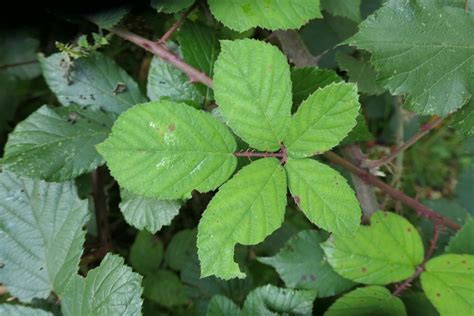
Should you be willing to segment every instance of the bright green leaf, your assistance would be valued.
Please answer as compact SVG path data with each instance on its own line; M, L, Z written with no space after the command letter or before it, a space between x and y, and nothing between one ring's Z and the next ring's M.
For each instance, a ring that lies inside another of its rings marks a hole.
M3 283L10 293L23 301L29 302L34 298L47 298L52 291L58 292L62 291L72 276L76 273L82 252L85 233L82 229L88 220L87 201L80 200L72 183L63 183L59 184L20 178L10 173L0 173L0 245L0 283Z
M359 108L358 96L356 87L352 84L342 83L333 83L323 88L319 89L304 101L293 116L286 135L284 142L290 156L296 158L307 157L327 151L343 140L356 124Z
M159 239L155 236L146 231L140 231L137 235L130 249L129 259L132 267L143 276L154 274L159 268L161 262L163 258L163 245Z
M349 289L356 284L338 275L324 258L324 253L319 244L325 240L321 232L308 230L306 231L301 231L290 239L275 257L259 258L260 262L273 266L284 281L286 286L290 288L311 289L316 289L319 297L334 296Z
M474 218L469 218L467 222L463 226L456 234L456 235L451 238L448 245L445 250L448 253L465 254L469 254L474 255Z
M405 279L414 273L417 266L422 262L424 253L422 241L414 226L405 219L397 214L379 211L373 214L370 226L362 226L352 235L333 235L322 246L329 262L336 272L345 277L359 283L380 285L397 282Z
M377 74L373 66L365 59L358 59L354 57L341 52L336 55L336 59L338 64L340 68L348 72L349 81L357 84L359 91L370 95L378 95L384 92L384 89L376 82L376 78Z
M146 102L146 98L142 94L136 82L122 69L111 59L97 52L86 57L71 62L61 53L54 54L46 58L42 56L40 59L41 67L46 81L50 88L56 95L61 103L66 106L76 104L88 107L94 105L108 112L119 113L137 104Z
M49 312L40 309L28 307L26 306L17 305L5 304L1 304L0 307L0 315L5 316L53 316L53 314Z
M361 12L360 8L361 4L361 0L321 0L321 7L326 11L335 16L345 17L352 20L356 22L360 22L361 18Z
M210 202L199 223L197 241L198 253L201 265L201 276L205 277L213 274L224 279L228 279L236 277L242 278L246 275L240 271L239 267L234 261L234 248L237 243L245 245L253 245L262 241L283 224L286 202L286 178L284 170L276 158L265 158L253 162L239 171L235 176L221 187L219 191Z
M425 267L425 271L421 275L421 284L428 298L442 315L471 315L474 310L474 255L467 255L447 254L429 260Z
M5 74L14 78L25 80L32 79L40 75L40 69L37 62L37 58L36 54L40 44L38 40L29 36L22 32L3 31L0 35L0 74L3 75Z
M445 115L454 111L462 106L474 92L474 82L471 77L474 70L474 38L471 31L474 27L473 13L459 8L441 7L434 1L407 1L391 0L373 15L360 24L360 32L347 41L359 48L369 50L372 54L372 61L379 73L379 81L395 95L407 94L407 108L421 114L432 114Z
M269 44L255 40L246 39L234 41L221 41L221 52L215 64L214 87L215 98L227 123L234 131L238 135L253 148L265 151L276 151L284 137L290 119L291 103L291 92L290 69L285 56L275 47Z
M340 234L345 234L353 232L359 227L361 216L361 210L357 199L352 189L344 178L339 173L328 166L311 159L289 159L285 166L288 177L288 185L292 195L299 207L305 214L312 223L328 231Z
M299 106L301 102L305 100L319 88L322 88L334 82L340 82L341 79L334 71L326 69L321 69L313 67L308 67L304 68L291 68L291 74L292 86L293 100L294 104Z
M188 301L184 291L184 287L177 275L170 271L166 270L160 270L152 274L145 276L143 281L144 293L145 297L161 305L169 307L185 304Z
M275 312L286 315L290 314L295 315L312 315L313 303L317 292L309 290L298 290L282 288L279 288L272 285L266 285L252 291L248 296L245 301L242 314L246 316L260 315L265 316L275 315Z
M66 290L60 294L62 311L65 316L75 316L92 315L99 316L122 315L139 315L141 312L142 301L141 296L142 292L141 283L142 278L139 274L132 272L132 269L124 264L123 258L109 253L102 261L99 267L89 271L86 277L75 275L68 284Z
M236 148L235 140L227 128L209 114L195 109L184 104L162 100L139 105L129 110L119 117L112 129L112 133L105 142L97 146L98 150L105 158L112 174L122 187L136 194L163 199L178 199L190 197L192 190L207 192L215 189L228 179L236 167L236 158L233 154Z
M167 247L165 254L165 261L172 269L177 270L181 270L195 252L196 242L196 230L185 229L180 231L175 234L170 242Z
M185 9L191 6L194 2L194 0L151 0L151 6L157 10L158 12L171 13L176 13Z
M407 314L403 303L399 298L392 295L388 289L380 286L368 286L366 287L358 288L346 294L337 300L330 307L325 313L324 316L343 316L347 315L356 316L379 315L390 316L406 316Z
M245 31L253 27L260 27L272 30L281 29L297 29L308 22L311 19L322 17L319 6L319 0L234 0L230 1L226 0L208 0L211 11L215 18L231 29L241 32Z
M233 301L226 297L221 295L216 295L212 297L209 303L206 316L241 316L242 312L239 308Z
M170 225L173 219L179 212L182 202L178 200L162 200L154 198L145 197L131 193L126 190L121 190L121 196L120 209L124 217L126 222L139 230L145 229L151 233L156 233L164 226Z
M45 105L36 111L23 121L19 123L11 134L5 147L5 155L3 159L3 163L7 169L21 175L53 181L62 181L72 179L80 175L91 171L104 162L102 158L97 152L94 146L106 139L116 116L98 111L84 110L80 107L75 106L56 108L51 108Z

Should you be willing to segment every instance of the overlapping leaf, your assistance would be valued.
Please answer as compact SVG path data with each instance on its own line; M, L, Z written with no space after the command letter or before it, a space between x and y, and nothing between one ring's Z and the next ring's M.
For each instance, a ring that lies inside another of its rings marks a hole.
M360 31L347 42L372 52L372 62L379 72L379 81L395 95L407 94L407 101L406 105L409 109L421 114L432 114L445 115L454 111L466 103L474 92L474 82L471 77L474 70L474 38L471 31L474 27L474 17L472 13L460 8L446 7L440 7L436 1L407 1L391 0L373 15L360 24Z
M299 28L313 18L321 17L319 6L319 0L235 0L231 1L223 0L209 0L208 2L213 15L226 26L237 31L242 32L257 26L271 30L282 29Z
M85 110L77 106L57 108L51 108L45 105L32 114L26 119L18 124L15 129L9 136L5 149L3 164L10 170L18 174L50 181L62 181L74 178L82 174L93 170L103 163L103 158L96 152L95 145L105 140L116 116L99 111Z
M0 245L0 282L4 284L11 294L26 302L30 301L34 298L47 298L52 291L61 292L77 270L82 251L85 233L82 229L88 219L87 202L78 199L73 183L63 183L59 184L20 178L10 173L0 173Z
M133 193L164 199L182 199L190 196L192 190L206 192L216 188L229 178L236 166L236 158L233 154L236 146L235 140L226 127L209 114L195 109L184 104L176 103L163 100L144 104L134 107L119 117L112 129L112 133L104 143L98 145L98 150L105 158L112 174L117 180L121 186Z
M377 75L375 70L368 60L365 54L359 59L344 53L337 53L336 58L337 62L340 68L348 72L349 81L357 84L359 92L376 95L383 93L384 89L376 82L376 77Z
M304 68L295 68L291 69L291 79L292 83L293 103L299 106L301 102L305 100L319 88L322 88L334 82L340 82L341 78L334 71L326 69L321 69L313 67L306 67Z
M208 305L207 316L239 316L242 314L240 309L233 301L226 297L221 295L213 296Z
M414 273L416 268L423 260L423 244L419 235L414 226L401 216L391 213L378 211L372 215L370 226L361 226L355 233L347 235L332 235L329 240L321 245L331 265L337 273L353 281L366 284L377 284L381 285L400 281L405 279Z
M172 239L168 245L165 254L165 260L168 265L173 269L177 270L181 270L195 253L196 245L196 230L185 229L180 231L174 235Z
M345 17L352 20L356 22L360 22L361 18L361 9L360 11L361 4L361 0L321 0L321 7L326 11L330 13L335 16Z
M474 219L470 217L459 231L458 231L456 235L451 238L445 250L448 253L465 254L469 254L474 255L474 245L473 241L474 233Z
M293 197L298 205L311 222L328 231L340 234L345 234L353 232L357 229L360 223L361 211L358 201L353 191L342 176L336 171L325 165L310 159L289 159L285 167L288 177L288 186Z
M184 304L188 302L185 291L184 285L180 281L177 275L168 270L159 270L152 274L145 276L143 281L144 291L144 296L150 300L164 306L170 307Z
M242 278L246 275L241 272L238 265L234 261L234 248L236 244L253 245L260 242L282 225L286 203L286 178L284 170L276 158L265 158L253 162L239 171L232 179L222 186L209 204L199 224L197 241L198 253L201 265L201 276L204 277L213 274L224 279L228 279L236 277Z
M153 235L146 231L140 231L135 238L134 242L130 249L129 259L130 263L134 270L138 272L144 276L153 274L158 271L161 262L163 258L163 245L161 241Z
M276 47L259 41L246 39L234 41L221 41L221 47L222 51L215 64L214 88L215 98L220 107L220 111L227 123L234 131L238 135L253 148L266 151L273 151L278 149L284 137L290 119L291 103L291 92L290 69L285 57Z

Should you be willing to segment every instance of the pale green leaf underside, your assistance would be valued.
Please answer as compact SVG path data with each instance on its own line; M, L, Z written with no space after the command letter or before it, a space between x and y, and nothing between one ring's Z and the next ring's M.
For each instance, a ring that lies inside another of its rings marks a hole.
M157 10L158 12L171 13L176 13L180 11L185 9L190 6L194 3L194 0L151 0L151 6Z
M0 173L0 262L2 266L0 270L0 283L4 284L10 293L23 301L28 302L35 298L47 298L52 290L56 292L62 291L69 280L76 273L81 255L85 232L81 229L88 220L87 202L79 199L73 184L68 182L59 184L20 178L11 173Z
M285 167L288 178L288 185L291 193L300 208L312 223L328 231L339 234L347 234L353 232L359 227L361 215L361 210L357 199L352 189L344 178L339 173L328 166L311 159L289 159Z
M356 119L360 106L358 100L357 88L354 84L342 83L334 83L317 90L302 103L291 119L290 125L287 134L284 139L284 143L290 156L296 158L307 157L324 152L335 146L344 139L356 124Z
M234 261L234 248L236 244L253 245L262 241L275 230L280 227L283 221L286 203L286 178L284 170L276 158L265 158L253 162L239 171L235 176L221 187L219 191L210 202L202 217L198 227L198 236L197 241L198 253L201 265L201 277L212 275L225 279L230 279L236 277L242 278L246 275L241 272L238 265Z
M356 289L344 295L331 305L329 309L325 312L324 316L344 316L348 315L353 316L382 315L387 316L406 316L407 314L403 302L397 297L392 295L388 289L380 286L368 286L366 287Z
M141 92L136 82L122 69L111 59L99 53L94 53L89 56L75 60L72 65L68 65L67 58L61 53L57 53L45 58L40 58L40 62L44 77L49 87L56 95L61 103L66 106L74 104L85 106L95 106L109 112L119 113L137 104L142 103L147 101Z
M139 105L122 114L116 122L108 139L104 143L97 145L98 150L105 158L112 174L122 187L136 194L163 199L180 199L189 197L192 190L207 192L215 189L228 179L236 167L236 158L233 154L236 148L235 140L226 127L209 114L195 109L184 104L162 100Z
M252 147L264 151L276 151L284 137L290 118L292 99L291 91L290 68L284 55L275 47L269 44L255 40L246 39L234 41L221 41L221 52L215 64L214 87L215 98L218 104L222 115L233 131Z
M85 110L77 106L57 108L50 108L45 105L32 114L26 119L18 124L10 135L5 148L5 154L2 162L7 169L16 173L34 178L45 179L49 181L62 181L72 179L82 174L93 170L103 163L103 158L96 152L95 145L105 140L116 117L99 111Z
M424 291L430 301L434 305L441 315L471 315L474 311L474 255L468 255L446 254L432 259L427 263L425 271L421 275L421 283Z
M127 223L139 230L145 229L152 233L156 233L164 226L170 225L174 217L178 215L182 203L178 200L163 200L141 196L131 193L126 190L121 190L121 196L120 209Z
M53 316L53 314L49 312L40 309L28 307L26 306L7 304L1 304L0 307L0 315L5 316Z
M65 316L75 316L92 315L99 316L122 315L141 315L142 300L141 297L142 292L141 283L142 277L124 264L123 258L109 253L102 261L99 267L89 271L86 277L75 275L68 285L65 291L60 295L61 301L62 311Z
M298 290L283 288L279 288L272 285L265 285L267 286L260 287L252 291L245 300L242 314L246 316L263 315L267 316L274 315L276 311L280 315L312 315L313 303L316 296L316 291L306 290Z
M208 305L207 312L206 316L240 316L242 313L240 309L233 301L226 297L221 295L213 296Z
M359 283L380 285L397 282L406 279L415 272L416 266L422 262L424 253L422 241L414 226L404 218L393 213L377 211L371 218L371 226L361 226L354 234L342 236L334 235L322 245L329 262L336 272L345 277Z
M226 0L209 0L208 2L213 15L226 26L234 30L241 32L245 31L253 27L260 27L272 30L281 29L296 29L307 23L311 19L321 17L319 5L319 0L234 0L230 1Z
M347 42L360 48L369 50L373 54L371 60L379 72L379 81L395 95L407 94L407 108L421 114L432 114L445 115L454 111L462 106L471 96L474 92L474 87L472 76L474 69L474 38L471 33L474 28L474 13L458 8L447 7L441 8L435 3L403 0L391 0L381 9L361 23L359 27L360 31Z
M336 273L324 258L324 253L319 244L324 241L323 235L320 231L301 231L290 239L277 255L272 257L260 258L258 260L263 263L273 266L285 283L288 288L311 289L315 289L320 297L334 296L349 289L355 285L352 281L345 279Z

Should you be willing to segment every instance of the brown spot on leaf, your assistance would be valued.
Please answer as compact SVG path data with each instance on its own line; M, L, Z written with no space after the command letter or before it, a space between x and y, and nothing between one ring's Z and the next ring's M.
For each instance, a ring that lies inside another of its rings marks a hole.
M408 233L412 232L412 230L409 226L406 230Z
M174 132L176 129L176 125L174 124L170 124L168 127L168 131L170 132Z
M369 270L365 267L362 267L361 270L364 274L365 273Z
M436 293L436 296L439 297L442 295L440 293Z

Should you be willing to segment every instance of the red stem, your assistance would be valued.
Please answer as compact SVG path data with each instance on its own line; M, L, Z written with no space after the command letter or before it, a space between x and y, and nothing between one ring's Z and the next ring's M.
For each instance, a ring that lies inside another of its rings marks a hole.
M197 3L194 3L191 7L186 10L180 18L180 19L176 21L166 33L158 40L158 44L162 44L166 43L176 30L179 29L186 20L188 16L195 8Z

